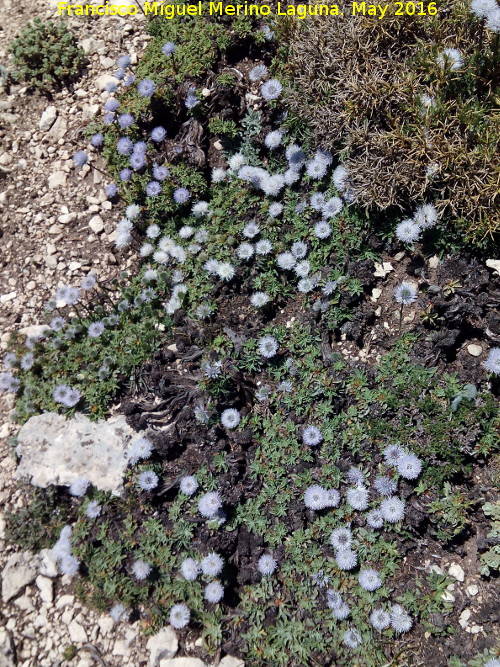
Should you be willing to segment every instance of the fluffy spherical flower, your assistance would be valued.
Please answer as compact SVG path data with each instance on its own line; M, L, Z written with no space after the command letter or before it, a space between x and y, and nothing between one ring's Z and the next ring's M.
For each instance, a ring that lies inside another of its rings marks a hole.
M406 611L401 605L397 604L391 607L390 614L391 624L394 630L398 633L403 633L407 632L412 628L413 622L411 618Z
M151 132L151 139L156 142L160 142L163 141L166 135L166 131L164 127L160 126L156 126Z
M435 225L438 219L438 212L432 204L424 204L416 209L414 216L414 221L423 229L431 228Z
M77 478L70 483L69 490L70 494L77 497L82 497L86 492L90 484L89 480L85 478Z
M250 80L254 82L258 81L265 77L267 73L268 69L265 65L261 64L256 66L250 70L248 75Z
M55 402L60 403L66 407L74 407L79 401L81 397L81 393L76 389L72 388L65 384L61 384L56 387L53 392L52 396Z
M146 194L151 197L156 196L160 194L162 190L162 188L159 182L155 181L150 181L146 186Z
M93 147L100 147L102 144L104 140L104 135L101 133L96 133L91 137L90 142Z
M118 118L118 123L121 128L124 129L131 127L134 124L135 120L133 115L129 113L123 113L125 114L121 114Z
M258 340L258 348L259 352L263 357L267 358L271 358L275 356L278 350L279 345L277 340L273 336L267 335Z
M323 487L319 485L314 485L307 488L304 494L304 503L308 509L316 510L321 510L329 506L329 500L328 491Z
M163 43L162 50L161 48L163 54L168 56L172 55L175 51L176 47L174 43L170 41L169 41L164 44Z
M244 242L236 249L236 253L239 258L244 260L248 259L252 257L254 253L254 246L248 242Z
M319 179L323 178L326 174L329 167L323 162L313 159L307 163L306 172L309 177L313 179Z
M457 71L463 67L464 63L462 56L459 50L454 48L446 48L439 55L437 59L438 65L443 68L448 68L452 71Z
M414 284L406 281L402 281L394 290L394 297L397 303L404 305L408 305L414 303L417 299L418 291L418 287Z
M382 476L376 478L373 486L378 493L383 496L391 496L395 493L397 489L397 485L396 481L388 477Z
M133 465L137 463L139 460L148 458L152 455L153 446L151 442L148 438L144 437L138 437L132 444L129 449L127 453L127 458L129 463Z
M125 182L129 180L131 180L130 179L132 175L132 170L128 168L125 168L120 171L119 175L121 180Z
M335 557L337 565L339 569L348 571L356 567L358 561L357 555L353 550L349 549L339 549L336 553Z
M120 604L115 604L111 609L109 613L109 614L115 623L117 623L121 620L124 615L126 611L126 609L124 605Z
M363 472L358 468L353 466L346 472L346 479L352 484L359 486L365 484L365 478Z
M146 163L146 159L144 154L140 152L133 152L129 160L130 165L134 170L138 170L142 168Z
M76 557L70 554L64 554L60 560L59 566L61 573L69 576L73 576L77 573L79 568L80 562Z
M156 85L152 80L148 79L143 79L138 85L137 89L140 96L151 98L154 93L156 89Z
M339 527L334 529L330 537L330 542L334 549L339 550L345 550L350 548L352 544L352 533L350 529L346 527Z
M208 492L200 498L198 505L199 513L208 518L214 518L222 507L222 498L218 492Z
M271 217L277 217L282 213L283 209L283 205L279 203L275 202L270 205L268 211L268 215Z
M340 499L340 494L337 490L333 489L327 491L327 506L330 507L336 507L339 505Z
M277 562L274 557L270 554L264 554L259 558L258 565L258 569L261 574L265 576L272 575L275 571L277 566Z
M270 301L270 297L264 292L256 292L251 296L250 301L253 306L257 308L260 308L266 305Z
M390 614L382 609L379 608L374 610L370 615L369 619L371 624L376 630L381 631L389 627L391 620Z
M376 570L372 569L366 569L359 572L358 579L359 583L362 588L368 591L372 591L376 590L382 586L382 582L380 578L379 574Z
M98 321L90 324L87 331L89 337L94 338L101 336L105 329L105 327L102 321Z
M136 204L132 204L127 206L125 212L126 216L129 220L133 220L137 218L140 214L141 210L140 206Z
M238 410L233 408L230 408L223 411L221 417L221 422L224 427L228 429L233 429L237 427L241 420L241 416Z
M292 270L296 263L296 259L291 252L285 252L278 255L276 261L279 267L285 270Z
M302 433L302 441L305 445L310 446L315 446L319 445L322 441L323 437L320 431L317 427L312 425L307 425L304 429Z
M366 516L366 521L368 525L372 528L376 529L380 529L383 525L383 517L379 509L374 509L369 512Z
M471 12L475 14L478 18L485 18L492 12L496 11L498 7L496 0L472 0L470 7Z
M269 101L276 99L281 95L283 88L281 83L276 79L270 79L261 86L261 93L265 100Z
M320 239L324 239L329 237L331 235L332 231L331 227L327 221L321 221L315 224L314 230L315 236Z
M173 194L174 201L179 204L181 204L187 202L190 198L190 193L188 189L184 188L181 187L176 189Z
M188 496L190 496L195 493L199 486L198 482L194 476L184 476L180 481L180 488L181 492Z
M302 260L295 265L294 270L295 274L300 277L305 277L309 274L310 270L310 262L306 260Z
M27 353L21 358L20 362L20 366L22 370L28 370L33 366L34 362L34 357L33 353Z
M97 518L101 514L102 506L95 500L88 503L85 509L85 515L89 518Z
M500 375L500 347L495 347L490 350L488 356L483 364L484 368L489 372L496 375Z
M188 625L190 618L190 611L186 604L182 603L173 606L170 611L169 618L169 622L171 626L175 629L181 629L187 625Z
M218 576L222 572L224 565L224 560L218 553L212 552L202 559L201 564L201 569L204 575L209 576Z
M106 195L108 199L111 199L116 196L116 195L118 191L117 185L115 183L111 183L107 185L106 185L104 190Z
M255 245L255 253L261 255L266 255L270 253L272 249L272 245L270 241L266 239L263 239L258 241Z
M153 167L153 174L154 178L158 181L162 181L166 179L169 175L170 174L169 169L163 166L155 165Z
M214 183L218 183L223 181L226 177L226 171L222 168L214 168L212 171L212 180Z
M405 454L399 458L396 464L396 467L400 475L404 478L410 480L416 479L420 475L422 468L422 463L420 459L415 455L410 453L411 454Z
M353 629L351 629L346 631L343 635L343 641L349 648L354 649L358 647L362 642L362 638L359 632Z
M200 565L195 559L191 558L187 558L182 562L181 567L181 572L184 578L188 581L192 581L196 580L201 571Z
M152 568L150 564L141 559L139 559L133 562L131 569L133 575L137 580L141 581L147 578L151 572Z
M395 466L401 457L406 453L403 448L396 444L391 444L386 447L383 452L383 455L386 463L389 465Z
M224 589L221 583L217 581L215 581L206 585L204 592L204 596L206 600L210 603L217 603L223 598L224 594Z
M411 219L406 219L399 223L396 228L396 237L401 241L405 243L412 243L418 240L421 233L421 228L418 223Z
M83 167L88 161L88 155L83 151L77 151L74 155L73 157L73 161L76 167Z
M270 149L274 149L278 147L281 143L283 135L283 133L279 131L270 131L266 136L264 140L265 145Z
M500 33L500 7L497 7L497 9L489 13L486 18L486 27L490 30L496 33Z
M396 523L401 520L404 516L405 509L405 505L403 501L396 497L390 497L383 500L380 506L380 511L383 519L391 523Z
M335 217L343 208L343 204L342 200L338 197L333 197L324 203L322 210L324 217L329 218Z
M157 487L159 481L158 477L154 471L148 470L150 471L145 471L141 473L138 477L138 485L142 490L149 491Z
M285 180L283 174L276 174L274 175L266 176L261 179L260 184L261 189L269 196L274 196L278 195L283 188L285 184Z
M250 222L244 227L242 232L244 236L248 238L252 238L259 234L260 230L259 226L254 222Z
M357 486L348 489L346 494L347 502L352 508L360 511L365 510L368 506L368 502L369 492L365 487L361 486Z
M308 293L312 291L316 286L317 282L315 277L307 278L302 278L299 282L297 286L298 291L304 293Z
M343 620L347 618L350 614L350 608L345 602L341 602L338 606L332 607L332 613L334 617L338 620Z

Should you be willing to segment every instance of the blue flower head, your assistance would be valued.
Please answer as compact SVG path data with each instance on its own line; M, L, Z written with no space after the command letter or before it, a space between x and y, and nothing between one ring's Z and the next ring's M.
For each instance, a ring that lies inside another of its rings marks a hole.
M151 139L156 142L160 142L163 141L166 135L166 131L164 127L160 126L154 128L151 132Z
M138 83L138 93L143 97L151 98L156 90L156 85L152 80L148 79L144 79Z
M176 47L174 43L170 41L164 44L161 49L163 54L169 56L173 55L175 51Z
M88 161L88 155L83 151L77 151L73 157L73 161L76 167L83 167Z

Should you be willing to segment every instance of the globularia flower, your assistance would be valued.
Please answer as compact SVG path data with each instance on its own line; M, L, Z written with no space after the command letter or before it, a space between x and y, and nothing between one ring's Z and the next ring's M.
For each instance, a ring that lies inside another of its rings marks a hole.
M141 581L147 578L151 572L152 568L150 564L141 559L137 559L132 565L132 574L137 580Z
M330 507L337 507L340 501L340 494L337 490L333 489L331 489L327 491L327 506Z
M121 114L118 118L118 123L121 128L124 129L131 127L134 124L135 120L133 115L129 113L123 113L125 114Z
M370 615L369 619L371 624L376 630L381 631L389 627L391 620L390 614L382 609L379 608L374 610Z
M146 165L146 159L145 154L138 152L134 151L130 157L129 162L130 166L135 170L139 170Z
M149 491L157 487L158 483L158 477L154 471L148 470L150 471L145 471L141 473L138 477L138 485L142 490Z
M70 576L75 576L79 569L80 561L74 556L68 553L61 557L59 565L61 573Z
M230 408L223 411L221 417L221 422L224 427L228 429L233 429L237 427L241 420L241 416L238 410L234 408Z
M397 485L396 481L388 477L384 476L380 476L376 478L373 486L378 493L383 496L391 496L395 493L397 489Z
M394 290L394 297L397 303L404 305L408 305L414 303L417 299L418 289L416 285L406 281L402 281Z
M332 218L336 216L343 208L343 204L342 200L338 197L333 197L324 203L322 210L322 212L325 218Z
M128 462L132 465L136 464L140 459L146 459L150 457L153 449L153 446L150 440L143 436L134 440L127 453Z
M368 498L369 494L368 490L363 486L358 486L347 489L346 498L349 505L354 509L361 511L367 509L369 502Z
M81 393L76 389L69 386L65 384L57 385L52 394L54 401L63 405L66 407L74 407L79 401L81 397Z
M267 134L264 140L265 145L270 149L274 149L278 147L281 143L284 134L280 131L276 130L277 131L272 131Z
M126 611L126 609L124 605L120 604L115 604L111 609L109 613L114 622L117 623L121 620Z
M459 50L454 48L446 48L439 55L437 59L438 65L444 69L448 68L452 71L457 71L463 67L464 63L462 56Z
M161 184L159 182L155 181L150 181L146 186L146 192L147 196L151 197L156 196L160 194L162 190Z
M306 260L302 260L295 265L294 270L295 274L300 277L305 277L309 274L310 270L310 262Z
M115 183L111 183L107 185L106 185L104 189L106 195L108 199L111 199L116 196L116 195L118 191L117 185Z
M217 268L217 274L220 279L225 281L229 281L233 278L235 274L235 270L232 264L228 262L219 262Z
M496 347L491 349L490 350L488 356L483 364L484 368L489 372L496 375L500 375L500 347Z
M200 101L198 99L195 94L196 90L194 87L191 87L186 97L184 102L185 106L187 109L191 109L198 105Z
M497 9L489 13L486 18L486 27L490 30L496 33L500 33L500 9L498 6Z
M265 100L269 101L276 99L281 95L283 88L281 83L276 79L270 79L261 86L261 93Z
M316 179L321 179L327 174L328 167L325 163L317 160L312 160L307 163L306 170L307 175L311 178Z
M339 527L334 529L330 537L330 542L334 549L339 550L345 550L350 548L352 544L352 533L350 529L346 527Z
M77 151L73 157L73 161L76 167L83 167L88 161L88 156L84 151L80 150L81 151Z
M158 181L162 181L166 179L169 175L170 174L169 169L163 166L155 165L153 167L153 174L154 178Z
M194 476L186 476L180 479L180 488L181 492L188 496L190 496L195 493L199 486L198 482Z
M350 614L350 609L348 605L344 602L335 607L332 607L332 613L334 617L338 620L343 620L347 618Z
M420 236L421 232L421 228L418 223L411 219L406 219L399 223L396 228L396 237L401 241L405 243L412 243L418 240Z
M411 618L406 611L401 605L397 604L392 606L390 612L391 624L394 630L398 633L403 633L407 632L412 628L413 622Z
M317 283L316 278L312 277L305 277L307 278L302 278L299 282L297 286L298 291L304 293L308 293L312 291L316 287Z
M315 236L320 239L324 239L329 237L331 235L332 231L331 227L327 221L321 221L315 224L314 230Z
M383 517L379 509L374 509L369 512L366 516L366 521L368 525L372 528L376 529L380 529L383 525Z
M256 242L255 247L255 253L261 255L267 255L271 252L272 248L272 245L270 241L266 239L263 239Z
M257 308L260 308L264 306L269 303L270 299L269 295L264 292L256 292L251 296L250 301L253 306Z
M117 62L118 67L125 69L129 67L131 63L131 57L127 54L125 54L118 57Z
M403 501L396 497L390 497L383 500L380 506L380 511L382 515L383 519L391 523L396 523L401 520L404 516L405 509L405 505Z
M292 256L296 259L302 259L306 256L308 249L307 244L302 241L297 241L292 244L291 251Z
M33 367L34 361L34 357L33 353L28 353L24 354L20 361L20 368L24 370L28 370Z
M255 82L260 80L266 76L268 70L266 66L262 64L260 64L251 69L248 75L251 81Z
M88 503L85 509L85 515L89 518L95 518L99 517L101 513L102 507L96 500L93 500Z
M117 82L113 81L110 81L105 84L105 91L112 93L116 92L118 85L117 87Z
M252 257L254 253L254 246L248 242L244 242L236 249L236 253L239 258L243 260L246 260Z
M205 557L201 562L201 569L204 575L209 576L218 576L222 572L224 565L224 560L218 553L212 552Z
M393 444L388 446L384 449L383 454L385 461L388 465L395 466L401 457L406 453L403 448L395 444Z
M411 454L405 454L400 457L396 464L396 467L399 473L403 478L411 480L416 479L420 475L422 468L422 463L420 459L415 455L410 453Z
M353 466L348 470L346 474L346 478L351 484L358 485L363 485L365 481L365 478L362 471L360 469Z
M196 580L201 571L200 565L195 559L191 558L187 558L182 562L181 567L181 572L184 578L188 581L192 581Z
M176 203L181 204L187 202L191 196L189 190L185 188L181 187L176 189L173 194L173 197Z
M307 425L304 429L302 433L302 440L305 445L310 446L315 446L319 445L322 441L323 437L320 431L317 427L312 425Z
M283 205L279 203L275 202L270 205L268 211L268 215L273 218L277 217L282 213L283 209Z
M204 592L204 596L206 600L210 603L217 603L223 598L224 594L224 589L221 583L217 581L215 581L206 585Z
M264 385L261 387L259 387L255 393L255 398L260 402L262 402L267 401L271 394L271 389L268 385Z
M432 204L424 204L416 209L414 216L414 221L423 229L431 228L435 225L438 219L438 212Z
M259 558L258 565L258 569L261 574L265 576L272 575L275 571L277 566L277 562L274 557L270 554L264 554Z
M151 79L145 79L139 82L137 90L140 96L151 98L154 93L156 89L156 85Z
M200 498L198 505L199 513L208 518L214 518L222 507L222 498L218 492L208 492Z
M82 497L86 492L90 484L89 480L85 478L77 478L70 483L69 490L70 494L77 497Z
M353 629L350 629L344 633L343 638L344 643L350 648L353 649L357 648L362 642L362 638L359 632Z
M382 582L380 578L379 574L376 570L372 569L366 569L359 572L358 579L359 583L362 588L368 591L372 591L376 590L382 586Z
M271 358L275 356L278 350L279 345L277 340L273 336L267 335L258 340L258 348L259 352L263 357L267 358Z
M261 179L260 184L261 189L269 196L277 196L285 185L285 180L283 175L279 174L274 175L266 176Z
M316 510L321 510L329 506L329 500L328 491L323 487L319 485L314 485L307 488L304 494L304 503L308 509Z
M98 321L90 324L87 331L89 337L94 338L101 336L105 329L105 327L102 321Z
M222 168L214 168L212 171L212 180L214 183L218 183L223 181L226 177L226 171Z
M163 141L166 136L166 132L165 128L161 126L156 126L151 132L151 139L156 142L160 142Z
M472 0L470 7L471 12L475 14L478 18L485 18L491 13L498 9L498 5L496 0Z
M244 236L248 238L252 238L257 235L259 234L260 230L259 226L254 222L250 222L244 227L242 232Z
M169 618L169 622L171 626L175 629L181 629L187 625L188 625L190 618L190 611L186 604L180 603L173 606L170 611Z
M101 133L96 133L91 137L90 142L93 147L100 147L102 144L104 140L104 135Z
M121 180L125 182L131 179L132 171L130 168L125 168L120 171L119 175Z
M285 270L292 270L296 263L296 259L291 252L285 252L278 255L276 260L279 267Z

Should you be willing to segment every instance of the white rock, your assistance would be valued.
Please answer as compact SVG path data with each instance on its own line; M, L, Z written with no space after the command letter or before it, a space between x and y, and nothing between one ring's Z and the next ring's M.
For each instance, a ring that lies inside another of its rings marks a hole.
M98 618L98 623L99 627L102 634L105 635L109 634L112 630L114 626L114 622L110 615L104 615Z
M0 667L15 667L17 663L16 656L15 645L11 634L8 630L0 628Z
M161 660L158 667L207 667L205 663L201 659L192 657L179 657L177 658Z
M467 594L470 596L475 596L477 595L479 591L479 587L477 585L473 584L470 584L466 589Z
M102 218L98 215L96 215L91 218L89 222L89 226L93 232L97 234L101 233L104 229L104 223Z
M385 278L390 272L394 270L392 264L388 262L379 263L375 262L375 271L373 275L377 277Z
M68 606L72 606L74 603L75 599L73 595L70 595L66 594L68 595L63 595L57 600L56 604L56 608L60 609L61 608Z
M40 325L33 325L19 329L19 333L27 337L35 337L37 338L41 336L46 332L48 333L50 331L50 327L45 324Z
M31 597L27 595L23 595L16 598L13 602L13 604L23 611L28 612L28 613L34 610L35 608Z
M477 344L468 344L467 349L468 353L472 356L477 357L481 355L483 350L481 346Z
M245 667L245 662L242 660L233 656L228 655L223 658L220 663L218 667Z
M3 152L0 156L0 166L6 166L10 165L13 161L13 157L9 154L7 152Z
M29 584L35 580L40 561L39 556L29 552L22 552L11 555L7 562L2 573L2 596L3 602L7 602L14 597Z
M67 131L67 123L65 119L59 116L50 130L47 134L47 137L51 139L52 141L56 142L64 137Z
M477 634L482 631L483 631L483 626L475 625L466 628L466 631L472 634Z
M460 565L456 563L452 563L448 569L448 571L449 575L453 577L459 581L462 582L464 581L465 575L464 571Z
M70 636L72 641L76 643L84 643L88 641L87 634L84 628L74 619L69 623L68 628Z
M486 266L493 269L496 273L500 274L500 260L489 259L487 260L486 261Z
M53 602L53 582L49 578L39 575L35 581L38 588L40 592L40 596L43 602Z
M106 45L104 40L97 40L91 37L89 38L83 39L80 43L82 50L88 55L92 55L96 53L100 48L104 48Z
M468 624L468 621L471 615L471 610L469 609L464 609L460 615L459 619L459 623L462 628L466 628Z
M436 255L435 255L428 259L430 269L431 268L434 269L438 267L440 263L440 260L438 256Z
M12 300L17 296L17 292L16 291L6 294L0 296L0 303L6 303Z
M54 105L49 105L43 112L39 121L39 127L42 132L47 132L52 126L56 120L57 116L57 109Z
M30 418L19 431L16 451L21 460L16 473L17 479L28 478L33 485L44 488L50 485L68 485L77 478L86 478L98 489L120 495L127 463L125 452L131 440L139 435L128 426L124 416L113 417L106 421L92 422L83 414L77 413L74 418L68 420L62 415L54 413L44 413Z
M171 626L164 627L155 635L149 638L146 647L150 651L149 664L150 667L158 667L160 660L172 658L176 655L178 648L178 643L177 634Z
M63 171L56 171L51 174L48 179L48 185L49 189L54 189L58 187L62 187L66 186L66 182L67 174Z
M376 302L380 297L382 293L382 290L379 288L375 288L372 290L372 294L370 298L370 299L372 302Z
M116 78L108 74L104 74L100 76L95 80L95 86L100 90L105 90L107 84L112 82L117 84L118 82Z
M441 599L446 602L454 602L456 598L455 597L449 590L447 590L441 595Z

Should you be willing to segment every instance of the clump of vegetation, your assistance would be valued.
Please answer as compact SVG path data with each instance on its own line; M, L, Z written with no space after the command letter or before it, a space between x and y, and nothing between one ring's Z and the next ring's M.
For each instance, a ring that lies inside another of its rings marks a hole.
M348 171L351 196L360 204L382 211L394 206L407 211L410 206L434 201L438 210L451 216L456 231L477 242L498 232L500 226L497 154L500 140L500 121L497 111L499 76L498 35L484 25L484 20L473 15L467 1L430 3L435 8L425 16L395 16L398 3L391 3L384 19L351 15L350 6L333 21L320 16L300 23L290 45L290 85L288 99L296 114L307 119L321 145L341 151Z
M500 501L491 503L489 502L484 504L482 508L484 515L492 519L491 529L486 537L492 544L485 552L481 554L481 558L483 565L480 572L487 577L491 573L500 571Z
M64 23L44 22L36 17L8 47L16 67L15 76L31 85L46 92L60 87L76 79L85 60L85 55L82 49L77 46L75 38Z

